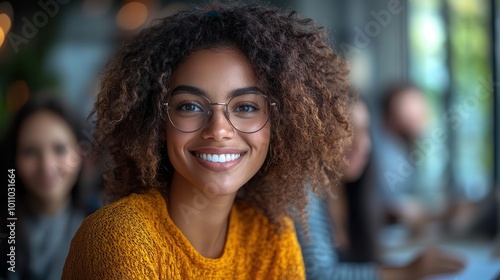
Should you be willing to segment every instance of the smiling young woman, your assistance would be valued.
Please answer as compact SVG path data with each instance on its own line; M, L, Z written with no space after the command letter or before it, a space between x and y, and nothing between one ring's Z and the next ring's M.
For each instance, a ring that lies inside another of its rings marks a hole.
M138 38L121 48L110 63L102 79L102 86L94 110L97 117L94 135L96 152L109 155L106 192L112 203L86 219L74 238L63 274L63 279L297 279L305 278L304 264L290 217L291 211L304 221L307 199L306 180L320 196L329 192L322 166L328 166L337 177L332 178L337 184L342 149L350 133L347 114L348 92L347 66L330 48L324 31L309 20L302 19L295 13L284 14L275 9L256 4L233 3L211 6L207 9L192 8L164 19L139 34Z

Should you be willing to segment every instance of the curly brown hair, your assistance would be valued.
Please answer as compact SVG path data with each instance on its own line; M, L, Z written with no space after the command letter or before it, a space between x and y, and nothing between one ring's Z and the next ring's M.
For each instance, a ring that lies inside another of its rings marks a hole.
M295 12L283 13L277 9L259 4L227 3L218 3L207 8L194 7L158 21L143 31L133 40L121 47L108 65L102 77L100 92L91 115L97 115L93 146L98 155L108 154L108 169L105 174L107 198L112 201L134 192L142 192L151 188L166 190L172 174L163 136L167 120L165 108L161 104L167 99L170 78L176 67L188 57L193 50L226 47L236 48L246 55L271 101L278 105L271 118L272 125L269 154L259 172L239 190L242 198L251 202L264 212L271 221L278 224L281 216L290 214L290 209L296 209L299 216L303 216L307 205L307 184L311 185L314 192L319 195L331 193L331 185L339 183L343 148L351 136L348 107L351 102L348 78L348 64L329 47L328 37L324 28L316 26L311 19L303 19ZM330 176L325 176L325 166L329 171Z

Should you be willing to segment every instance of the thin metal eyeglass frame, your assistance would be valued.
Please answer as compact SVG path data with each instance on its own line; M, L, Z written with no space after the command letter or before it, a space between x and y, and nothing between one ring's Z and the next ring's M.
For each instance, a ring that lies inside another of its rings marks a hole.
M234 126L230 118L230 114L228 109L228 105L232 100L238 96L232 98L226 103L218 103L216 102L212 103L206 96L200 96L207 100L209 105L209 109L206 115L205 121L201 127L195 130L189 131L182 130L175 125L172 120L169 113L169 103L167 102L161 104L167 106L167 115L169 120L173 127L182 132L187 133L192 133L197 131L201 129L206 125L212 114L211 106L225 106L225 116L231 126L238 131L242 133L250 134L255 133L259 131L266 126L271 116L271 109L277 104L274 102L270 102L268 97L263 94L258 94L266 98L269 104L269 112L268 117L266 121L262 126L262 127L255 131L251 132L246 132L239 129Z

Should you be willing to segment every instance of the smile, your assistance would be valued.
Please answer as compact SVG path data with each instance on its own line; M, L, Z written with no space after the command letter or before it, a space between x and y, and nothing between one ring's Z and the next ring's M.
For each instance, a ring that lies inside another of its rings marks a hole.
M240 158L241 154L209 154L199 153L195 153L196 157L197 157L206 161L217 163L221 163L233 161L239 158Z

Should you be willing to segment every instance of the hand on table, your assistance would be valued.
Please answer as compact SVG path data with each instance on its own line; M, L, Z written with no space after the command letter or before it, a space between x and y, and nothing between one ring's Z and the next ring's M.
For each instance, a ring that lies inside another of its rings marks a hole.
M434 247L430 247L423 250L411 263L406 266L409 272L418 279L425 278L423 277L445 274L449 274L456 273L462 270L465 266L465 261L461 258L455 255Z

